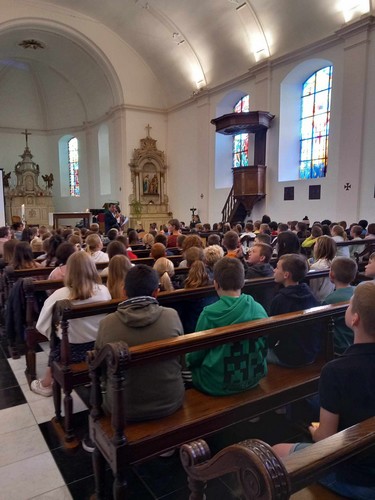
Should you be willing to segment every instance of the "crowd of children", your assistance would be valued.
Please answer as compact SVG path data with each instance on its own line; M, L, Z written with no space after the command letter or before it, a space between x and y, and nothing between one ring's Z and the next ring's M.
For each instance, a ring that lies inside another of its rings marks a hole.
M109 209L106 220L107 234L102 236L96 223L89 230L65 229L51 233L45 228L28 231L22 227L0 228L0 256L16 269L56 265L49 279L63 279L65 286L52 294L45 302L36 327L49 338L53 304L62 297L81 303L116 298L125 299L119 308L122 317L110 315L99 327L100 316L79 320L83 324L70 326L73 333L71 348L75 360L83 359L86 349L93 347L98 329L105 338L104 325L116 324L111 340L124 338L121 332L125 327L128 336L138 335L146 341L154 340L151 325L160 323L158 314L169 318L170 313L156 304L157 290L172 291L177 288L196 288L213 284L218 297L204 298L194 304L189 314L179 310L180 318L170 316L177 335L197 331L244 322L327 304L351 301L346 316L334 322L334 351L337 359L327 364L322 373L319 393L321 410L319 428L310 428L313 441L317 441L375 414L374 369L375 282L371 281L353 287L358 271L355 258L365 247L366 240L375 239L375 225L360 221L347 228L345 223L317 222L310 227L308 221L277 224L265 216L262 221L249 222L245 225L214 224L213 228L196 220L189 231L175 218L159 231L152 224L148 233L131 230L125 235ZM313 363L321 347L321 331L318 323L309 328L297 328L285 335L237 342L187 354L185 368L190 370L193 385L201 391L217 396L236 393L251 389L267 374L267 363L276 363L287 368ZM369 460L356 463L351 475L343 468L323 480L324 484L352 498L363 488L360 498L375 498L374 463ZM175 359L171 369L165 361L160 380L178 387L176 405L169 397L166 414L181 405L181 366ZM274 277L278 290L255 298L241 292L245 279ZM149 251L155 262L153 274L138 265L139 273L133 272L134 266L130 260L137 257L134 252L138 247ZM147 417L154 417L160 392L156 388L147 406L135 393L131 396ZM51 396L51 373L48 369L43 378L32 383L31 390L45 396ZM176 273L169 255L182 255L180 266L189 268L186 277ZM293 452L306 445L300 443L296 445L279 444L274 448L281 456ZM375 252L365 265L364 279L375 278ZM312 279L309 287L304 281L308 272L329 270L329 276ZM103 274L107 279L107 288L103 284L94 264L108 262ZM155 386L148 376L138 374L145 388ZM44 253L38 260L33 252L33 241ZM58 342L51 354L51 360L59 357ZM342 245L348 238L355 241L355 245ZM146 286L147 278L153 282L151 288ZM140 315L141 308L150 318Z

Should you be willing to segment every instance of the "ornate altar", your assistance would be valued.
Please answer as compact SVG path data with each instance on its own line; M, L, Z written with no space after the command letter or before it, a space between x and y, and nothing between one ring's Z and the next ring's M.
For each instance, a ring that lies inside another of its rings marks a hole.
M25 130L24 134L26 138L26 146L22 155L20 155L22 160L15 165L14 170L16 177L16 185L12 186L10 180L11 176L11 172L7 174L7 182L4 186L4 190L6 207L6 220L10 224L16 219L31 225L48 225L49 221L49 213L54 211L52 198L53 174L41 176L45 182L45 188L39 187L39 180L40 170L39 165L32 161L33 156L28 145L28 136L32 135Z
M165 153L156 148L156 140L150 137L150 128L149 124L146 128L148 132L147 137L140 140L140 148L134 150L132 159L129 165L131 172L131 176L133 191L129 198L130 212L130 226L135 227L141 225L146 230L148 230L150 223L165 224L174 215L169 211L168 198L166 191L166 186L167 166L165 160Z

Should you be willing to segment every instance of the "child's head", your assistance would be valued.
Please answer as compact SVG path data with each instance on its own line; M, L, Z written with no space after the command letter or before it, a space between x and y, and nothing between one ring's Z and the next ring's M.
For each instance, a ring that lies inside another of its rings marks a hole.
M369 262L368 263L365 267L365 276L375 278L375 253L372 253L369 258Z
M131 298L143 296L155 296L159 287L159 276L155 269L145 265L141 264L133 267L128 271L125 280L125 290L127 298Z
M319 237L316 242L314 246L314 256L316 260L325 259L331 261L334 259L336 252L337 248L336 243L331 237L324 235Z
M299 254L285 254L279 258L276 269L274 270L274 274L275 282L283 284L292 283L297 283L301 281L306 275L308 271L307 264L305 257Z
M189 270L188 276L183 287L188 288L196 288L208 285L209 283L209 278L207 273L206 268L203 262L197 259L192 265Z
M345 316L346 325L355 331L357 327L362 330L362 332L371 337L375 340L375 310L374 306L375 300L375 282L365 282L356 287Z
M214 269L214 280L217 288L223 291L234 291L239 292L243 288L244 284L244 268L240 260L228 257L224 257L215 264Z
M340 225L337 224L332 227L331 232L332 236L339 236L345 239L346 239L346 235L347 236L345 231L341 225Z
M261 234L257 234L255 238L254 239L254 243L264 243L270 245L271 241L271 236L268 234L265 233Z
M251 247L249 252L248 261L250 264L269 263L272 255L272 248L270 245L263 243L256 243Z
M350 229L350 236L353 238L357 238L361 236L363 229L361 226L357 225L352 225Z
M154 243L151 248L150 255L155 260L160 259L158 258L166 257L166 247L161 243Z
M218 245L209 245L211 246L207 246L204 250L204 260L207 266L211 268L213 268L214 264L224 256L224 252L222 248Z
M332 281L347 285L354 281L357 273L357 265L355 261L347 257L336 257L333 261L331 266L330 275Z
M224 247L229 251L232 251L237 249L239 245L239 236L237 232L233 231L227 231L224 236L223 243Z
M323 232L320 226L314 225L311 230L311 235L313 238L317 238L323 235Z

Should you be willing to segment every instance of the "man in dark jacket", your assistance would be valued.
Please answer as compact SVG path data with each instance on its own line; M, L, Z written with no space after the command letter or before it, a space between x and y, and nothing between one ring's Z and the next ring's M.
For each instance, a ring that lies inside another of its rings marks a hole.
M307 275L307 263L304 256L297 254L287 254L280 257L274 272L275 282L285 286L275 296L271 303L270 316L307 309L320 305L313 295L307 284L299 282ZM285 333L279 337L273 336L269 337L269 348L267 360L269 362L286 366L295 366L313 363L320 349L320 325L294 327L292 331Z

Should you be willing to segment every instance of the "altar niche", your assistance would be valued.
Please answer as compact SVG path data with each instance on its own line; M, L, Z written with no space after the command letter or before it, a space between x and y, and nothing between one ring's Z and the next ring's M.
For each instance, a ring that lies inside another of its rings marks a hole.
M130 213L130 227L137 227L141 225L147 231L150 224L155 222L159 225L164 224L173 217L173 213L169 211L168 198L166 193L167 167L164 152L156 148L156 140L150 137L150 133L151 125L146 125L147 136L140 140L140 148L134 149L133 156L129 165L131 171L132 193L129 197Z
M40 170L39 165L32 160L33 156L29 147L28 138L31 134L26 130L21 134L25 135L26 145L23 154L19 155L22 160L17 163L14 168L14 172L16 176L16 186L11 185L11 178L12 172L6 173L7 181L4 185L4 191L6 206L6 220L10 224L15 220L19 220L30 225L49 225L49 213L55 212L52 199L53 175L51 174L42 177L45 182L45 188L39 186L39 180Z

